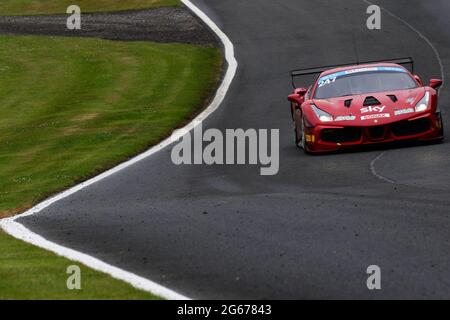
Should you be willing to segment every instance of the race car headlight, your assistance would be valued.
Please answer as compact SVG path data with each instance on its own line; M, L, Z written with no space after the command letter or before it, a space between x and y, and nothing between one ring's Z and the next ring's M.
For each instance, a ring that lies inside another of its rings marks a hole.
M428 91L424 94L426 95L419 101L415 107L415 112L422 112L428 109L429 105L430 95Z
M318 108L314 105L311 105L312 109L316 115L319 119L320 121L325 122L329 122L333 121L333 116L322 110Z

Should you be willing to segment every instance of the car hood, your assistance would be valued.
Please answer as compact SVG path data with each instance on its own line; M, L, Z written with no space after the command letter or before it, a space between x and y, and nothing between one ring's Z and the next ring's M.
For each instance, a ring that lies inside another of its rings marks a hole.
M320 109L336 117L341 116L356 116L357 120L362 120L361 117L374 115L373 118L378 114L390 114L391 119L394 115L395 111L411 108L414 108L416 105L425 94L425 88L423 87L406 90L390 91L357 95L326 99L313 99L314 104Z

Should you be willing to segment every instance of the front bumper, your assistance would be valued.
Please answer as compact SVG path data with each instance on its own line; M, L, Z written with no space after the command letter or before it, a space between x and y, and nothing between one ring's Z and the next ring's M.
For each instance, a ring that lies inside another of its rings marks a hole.
M440 113L429 113L415 118L408 119L377 126L347 126L319 125L315 127L305 128L306 146L308 151L313 153L330 152L345 148L349 148L361 145L368 145L407 140L417 140L421 141L443 139L443 130L442 119Z

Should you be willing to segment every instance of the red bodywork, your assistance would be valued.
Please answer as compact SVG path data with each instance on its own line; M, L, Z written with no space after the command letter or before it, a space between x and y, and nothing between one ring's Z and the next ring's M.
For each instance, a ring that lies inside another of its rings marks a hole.
M296 130L296 139L297 145L301 143L306 152L316 153L336 151L340 149L362 145L385 143L403 140L443 140L443 125L438 106L438 97L436 89L443 83L439 80L430 80L430 86L424 86L419 77L412 74L400 65L388 63L378 63L331 69L320 74L315 83L307 90L303 88L295 89L288 99L291 103L291 110ZM418 84L417 88L404 90L377 92L358 95L324 99L314 99L319 79L332 73L366 67L402 67L414 81ZM312 105L328 113L334 117L335 121L327 122L321 121L313 110ZM429 106L425 111L415 112L415 107L424 96L429 93ZM373 97L379 102L373 106L363 106L368 97ZM350 104L345 105L347 100L351 100ZM404 111L409 113L398 114ZM344 120L338 119L345 116Z

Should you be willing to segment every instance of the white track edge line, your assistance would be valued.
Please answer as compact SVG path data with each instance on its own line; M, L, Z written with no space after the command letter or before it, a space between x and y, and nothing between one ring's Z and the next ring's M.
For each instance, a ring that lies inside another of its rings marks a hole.
M392 17L398 20L404 24L414 32L423 40L427 43L434 53L438 61L440 67L441 77L443 81L443 84L438 92L441 92L445 85L445 69L440 55L438 50L428 38L408 22L381 6L378 6L385 12ZM393 184L397 183L395 181L381 175L377 173L375 165L376 162L383 157L386 152L387 151L383 152L374 159L372 161L370 164L370 170L373 175L377 178L384 181ZM371 5L375 4L368 0L363 0L366 4Z
M394 18L398 20L404 24L420 37L421 39L425 41L430 48L431 48L437 59L440 67L441 77L443 81L443 84L440 89L441 92L445 85L445 69L440 55L439 52L432 42L422 33L409 23L405 20L401 18L385 8L381 6L378 6L389 15ZM366 4L373 5L375 4L368 0L363 0Z
M52 197L38 204L20 215L0 220L0 227L8 234L16 238L69 259L83 264L93 269L107 274L116 279L122 280L136 288L152 293L166 299L173 300L189 300L189 298L149 280L127 271L106 263L98 259L83 253L54 243L31 231L23 225L16 221L17 219L35 214L54 203L71 195L144 159L162 150L183 136L186 132L191 130L219 108L227 93L236 73L238 65L234 55L234 47L232 43L225 33L201 10L188 0L182 0L180 1L202 20L219 38L223 44L225 53L225 58L228 65L227 70L221 84L218 89L214 98L210 105L193 120L183 128L174 132L172 136L164 140L147 151L103 173L71 188Z
M375 165L377 161L381 159L384 155L387 152L385 151L384 151L371 161L370 166L370 170L373 175L379 179L392 184L393 184L397 183L393 180L383 176L377 173Z

